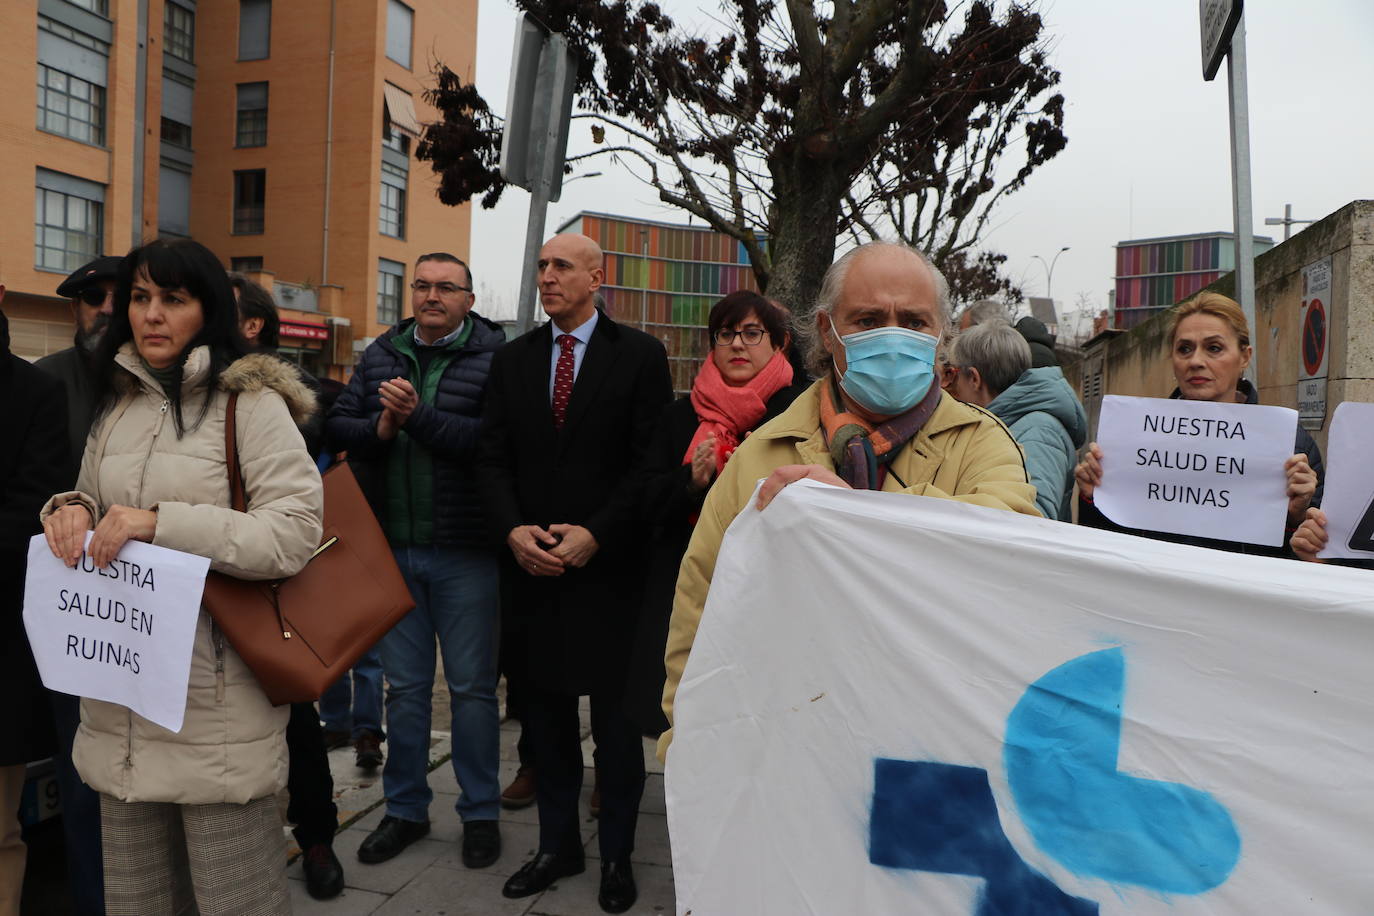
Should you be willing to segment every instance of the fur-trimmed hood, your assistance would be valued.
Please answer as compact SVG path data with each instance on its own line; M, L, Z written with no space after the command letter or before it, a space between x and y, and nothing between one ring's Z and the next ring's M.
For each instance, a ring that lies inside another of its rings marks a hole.
M218 389L233 393L247 393L271 389L281 396L289 409L292 419L298 425L303 424L313 416L317 409L316 395L304 381L295 366L270 353L252 353L238 359L221 373L217 383ZM158 384L145 370L132 342L126 342L118 351L114 360L126 372L115 376L115 385L122 391L130 390L137 382L158 391ZM187 392L203 385L209 374L209 347L200 346L191 351L184 364L182 386Z

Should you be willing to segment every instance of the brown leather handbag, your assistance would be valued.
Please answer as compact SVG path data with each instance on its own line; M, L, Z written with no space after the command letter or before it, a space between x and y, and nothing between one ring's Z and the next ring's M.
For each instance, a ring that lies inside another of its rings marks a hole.
M386 538L347 463L339 463L324 472L323 540L304 568L290 579L249 581L210 571L205 584L202 601L217 626L253 672L273 705L315 701L415 605ZM237 394L230 394L226 412L226 455L233 509L247 512L245 487L237 452L235 421Z

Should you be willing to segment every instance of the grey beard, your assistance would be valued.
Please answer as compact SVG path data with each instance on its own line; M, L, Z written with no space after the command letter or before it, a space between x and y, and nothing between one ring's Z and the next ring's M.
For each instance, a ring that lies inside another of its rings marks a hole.
M108 327L108 317L101 314L89 331L77 330L75 337L76 346L85 355L93 355L97 349Z

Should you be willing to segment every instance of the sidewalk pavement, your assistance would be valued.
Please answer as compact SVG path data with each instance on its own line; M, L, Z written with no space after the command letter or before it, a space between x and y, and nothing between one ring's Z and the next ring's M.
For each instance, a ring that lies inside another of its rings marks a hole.
M602 913L597 901L600 872L596 819L586 816L582 827L588 864L585 873L561 880L541 894L514 901L501 896L502 885L537 851L538 818L535 806L516 811L502 811L503 854L496 864L483 870L467 870L460 861L461 826L454 807L458 790L450 763L449 734L433 733L429 784L436 794L430 810L431 833L388 862L370 866L357 861L356 848L385 813L380 770L370 776L355 766L351 746L329 753L341 826L333 846L345 871L346 887L341 897L318 902L307 895L298 863L289 866L292 908L302 916L357 916L361 914L459 916L593 916ZM654 756L654 742L644 741L648 777L640 813L633 865L640 896L631 914L672 914L675 902L665 810L662 768ZM502 725L501 785L513 779L518 765L515 748L519 725L511 720ZM583 722L585 772L582 805L585 813L593 776L584 697Z

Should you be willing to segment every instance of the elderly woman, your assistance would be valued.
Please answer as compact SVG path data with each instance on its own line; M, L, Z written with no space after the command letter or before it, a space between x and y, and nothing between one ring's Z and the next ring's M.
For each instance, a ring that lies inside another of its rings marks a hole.
M1169 318L1172 367L1178 386L1169 397L1229 403L1253 404L1259 402L1254 386L1241 376L1253 357L1249 331L1243 311L1235 301L1216 293L1205 292L1180 305ZM1322 461L1319 447L1305 430L1298 426L1293 455L1285 461L1288 503L1286 535L1290 535L1302 522L1309 507L1319 506L1322 486ZM1090 444L1074 472L1079 488L1079 522L1087 526L1127 531L1111 522L1093 504L1093 491L1103 481L1104 467L1110 465L1110 455L1104 460L1104 452L1095 442ZM1236 552L1282 556L1289 555L1279 548L1156 532L1131 531L1142 536Z
M131 538L209 558L213 569L246 579L275 579L293 575L306 563L321 537L322 486L295 424L314 409L313 397L290 366L266 354L251 354L239 333L235 300L225 271L210 251L190 240L155 241L130 252L120 266L114 313L105 339L97 418L87 443L76 491L53 496L42 514L51 551L70 566L80 560L86 531L95 529L86 552L97 566L107 566ZM85 698L73 756L81 778L99 792L108 914L277 914L290 912L284 872L286 852L274 795L284 784L287 763L284 736L289 708L272 706L251 672L201 608L186 610L198 615L183 728L175 734L118 705ZM225 451L226 406L231 392L237 394L237 448L249 504L247 513L231 509Z
M784 411L805 387L804 380L797 379L787 354L788 335L782 310L754 292L742 290L727 295L710 309L707 331L711 349L696 377L690 394L670 404L663 412L648 454L649 465L642 506L654 533L643 611L640 620L626 701L626 710L645 735L657 737L668 726L661 705L665 674L663 659L678 569L708 490L733 451L750 432Z

